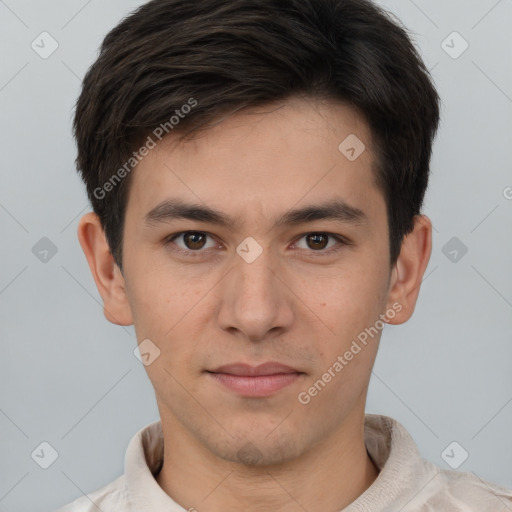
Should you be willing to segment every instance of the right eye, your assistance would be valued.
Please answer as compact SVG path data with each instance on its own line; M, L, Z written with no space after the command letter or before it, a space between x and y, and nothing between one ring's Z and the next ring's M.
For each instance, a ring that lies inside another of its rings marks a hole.
M166 239L165 244L167 246L177 246L175 247L170 247L172 250L185 255L191 255L194 253L206 252L201 249L207 249L216 245L214 244L209 247L205 246L207 238L211 236L209 233L197 231L186 231L172 235ZM174 241L177 240L182 241L183 245L180 245Z

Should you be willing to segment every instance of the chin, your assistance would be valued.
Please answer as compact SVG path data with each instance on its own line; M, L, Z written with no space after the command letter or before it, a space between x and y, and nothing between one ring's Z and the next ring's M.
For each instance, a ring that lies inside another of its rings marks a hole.
M281 435L272 439L260 434L252 436L248 435L241 436L235 439L229 438L217 443L208 444L209 449L217 456L227 461L242 464L247 466L260 467L278 465L289 461L299 456L302 452L295 440L290 437Z

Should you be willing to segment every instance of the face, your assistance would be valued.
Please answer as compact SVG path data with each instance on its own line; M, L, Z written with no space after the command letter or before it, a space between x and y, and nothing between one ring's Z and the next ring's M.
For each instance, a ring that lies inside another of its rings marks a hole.
M126 210L123 252L123 276L127 299L139 343L149 338L151 359L161 352L146 368L156 393L161 419L223 460L271 464L291 460L340 433L343 424L363 414L368 384L377 350L383 316L392 306L389 293L391 276L386 208L383 194L376 186L372 167L374 160L368 127L352 108L338 104L295 100L280 104L279 108L253 109L233 115L189 141L178 143L171 135L149 153L135 168ZM220 369L224 365L247 365L252 368L271 362L287 366L265 369L274 376L234 376L248 367ZM339 145L352 133L367 147L354 161L351 150L340 152ZM364 345L361 334L373 327ZM196 210L176 207L194 205Z

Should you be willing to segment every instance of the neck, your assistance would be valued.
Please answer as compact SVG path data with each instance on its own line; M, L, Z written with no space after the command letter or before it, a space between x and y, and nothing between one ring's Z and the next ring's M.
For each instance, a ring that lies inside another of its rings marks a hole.
M241 509L249 512L265 510L288 512L327 510L342 510L360 496L377 478L379 471L367 453L364 441L364 431L360 421L352 427L348 424L341 434L334 434L301 456L282 464L270 466L249 466L220 459L194 440L182 426L172 421L162 422L165 450L162 468L156 479L161 488L175 501L186 509L202 512L216 512Z

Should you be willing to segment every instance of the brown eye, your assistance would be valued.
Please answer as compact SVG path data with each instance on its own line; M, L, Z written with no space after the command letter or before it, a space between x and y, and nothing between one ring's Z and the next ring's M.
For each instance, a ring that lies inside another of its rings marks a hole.
M215 246L215 242L208 233L195 231L187 231L178 233L169 237L165 241L165 245L175 252L188 255L199 255L206 252L206 250ZM208 239L210 239L209 246L208 243Z
M305 236L309 247L315 250L322 250L327 246L329 237L322 233L313 233Z
M320 256L332 254L346 246L351 244L349 240L342 236L329 233L319 232L313 232L302 235L294 244L295 247L305 251L308 251L310 255Z
M188 249L192 250L196 250L201 249L205 246L206 236L204 233L196 232L188 232L183 234L183 239L185 244Z

